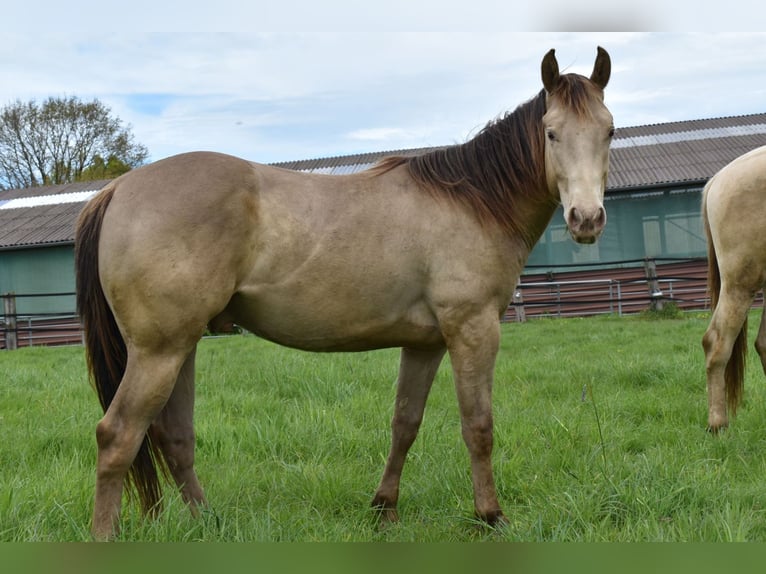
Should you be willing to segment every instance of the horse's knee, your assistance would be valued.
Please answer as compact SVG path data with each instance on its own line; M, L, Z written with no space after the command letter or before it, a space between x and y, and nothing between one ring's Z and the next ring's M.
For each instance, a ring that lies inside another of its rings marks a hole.
M417 436L423 417L399 413L396 413L392 420L391 427L393 435L397 441L408 445L412 444Z
M488 415L486 416L476 417L463 423L462 432L464 439L473 457L482 457L490 455L493 447L493 424L492 417Z

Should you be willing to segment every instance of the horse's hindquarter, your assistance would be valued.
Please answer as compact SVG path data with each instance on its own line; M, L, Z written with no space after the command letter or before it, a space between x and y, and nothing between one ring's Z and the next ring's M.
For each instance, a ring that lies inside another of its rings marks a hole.
M114 181L115 192L105 215L99 242L99 265L101 282L120 329L130 344L152 346L180 337L179 344L186 345L201 334L210 318L225 307L238 282L238 270L247 256L247 236L251 229L255 206L251 200L256 187L250 163L222 154L197 152L171 157L132 171Z
M491 305L490 299L497 298L498 255L470 216L456 213L415 188L403 169L380 175L360 174L344 177L295 174L258 165L259 174L257 244L248 277L240 284L227 312L235 322L278 343L310 350L360 350L392 346L435 347L443 344L438 315L439 306Z
M737 277L749 288L759 289L766 279L763 275L763 271L766 267L766 234L763 230L763 207L766 203L766 146L752 151L736 159L714 176L705 193L706 210L712 237L718 253L727 253L726 257L718 261L724 276Z

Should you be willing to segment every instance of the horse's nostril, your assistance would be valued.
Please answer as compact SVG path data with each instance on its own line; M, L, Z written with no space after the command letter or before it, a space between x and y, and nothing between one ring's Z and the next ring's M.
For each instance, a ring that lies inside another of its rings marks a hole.
M604 208L600 207L598 211L596 219L596 223L598 227L602 227L605 225L606 221L606 212Z
M582 221L582 217L580 213L576 207L572 207L570 211L570 225L577 227Z

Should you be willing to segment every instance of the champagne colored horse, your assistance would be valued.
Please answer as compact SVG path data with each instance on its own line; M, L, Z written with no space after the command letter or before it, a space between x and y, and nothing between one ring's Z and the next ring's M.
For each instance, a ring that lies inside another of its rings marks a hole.
M560 73L553 49L541 61L543 91L466 142L414 158L389 158L370 170L347 176L303 174L215 153L186 153L133 170L110 183L83 210L76 231L78 306L84 325L90 371L105 414L96 427L98 454L92 530L96 538L110 538L118 527L123 486L128 473L146 512L156 511L161 497L156 465L167 469L194 513L206 501L193 466L195 440L193 426L195 348L206 327L234 322L264 338L294 348L313 351L361 351L387 347L402 347L389 456L373 502L384 522L396 520L399 484L406 453L416 437L432 381L445 352L450 354L465 441L470 457L476 515L491 524L504 519L496 494L491 462L493 431L491 400L494 365L499 343L499 322L528 256L561 201L571 236L580 243L594 243L607 221L603 201L613 120L602 99L612 69L607 52L599 48L591 77Z
M734 414L741 399L747 352L747 315L757 292L766 285L766 233L763 228L763 207L766 202L766 146L751 151L734 160L713 176L704 189L702 209L708 244L708 284L713 312L709 326L702 340L706 358L709 430L715 432L729 425L727 407ZM755 346L766 374L766 312L762 316Z

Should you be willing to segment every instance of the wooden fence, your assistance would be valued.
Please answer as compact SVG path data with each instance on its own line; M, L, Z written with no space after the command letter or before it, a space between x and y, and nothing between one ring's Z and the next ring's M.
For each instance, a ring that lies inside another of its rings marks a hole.
M586 316L602 314L629 315L651 308L659 309L670 301L682 310L702 310L709 307L709 299L706 288L706 259L666 260L648 260L614 263L574 269L564 267L536 270L523 276L512 302L504 316L504 321L524 321L532 318ZM3 303L0 318L0 349L13 349L21 347L80 344L82 340L81 326L77 316L71 312L28 315L16 313L17 300L27 297L40 297L41 295L8 294L0 295ZM760 293L753 305L763 305L763 297ZM70 294L50 294L57 297Z
M17 303L18 299L22 299L26 296L7 293L1 295L3 312L0 316L0 350L13 350L21 347L42 346L52 346L78 344L82 342L82 334L80 321L76 314L72 312L29 314L20 314L16 312Z
M515 296L504 317L507 321L521 321L535 317L561 317L606 314L624 315L637 313L647 309L661 309L665 303L671 302L684 311L709 309L709 297L707 291L707 259L699 259L659 260L652 259L624 262L622 267L608 267L604 268L586 267L571 271L561 267L524 275L516 290ZM762 304L762 295L759 294L754 304Z

